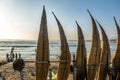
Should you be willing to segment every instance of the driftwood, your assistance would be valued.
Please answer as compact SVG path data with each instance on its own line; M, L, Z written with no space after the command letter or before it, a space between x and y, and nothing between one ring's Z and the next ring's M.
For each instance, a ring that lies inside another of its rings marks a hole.
M65 34L61 24L53 12L52 12L57 22L60 34L61 46L61 51L60 60L64 60L69 61L71 60L71 56L70 53L69 48ZM67 79L69 75L70 69L70 62L60 62L59 65L57 77L57 80L67 80Z
M49 42L48 38L47 23L46 14L45 7L43 7L43 11L41 21L40 29L38 41L37 47L36 60L37 61L49 61ZM47 77L49 65L48 63L36 63L36 80L47 80Z

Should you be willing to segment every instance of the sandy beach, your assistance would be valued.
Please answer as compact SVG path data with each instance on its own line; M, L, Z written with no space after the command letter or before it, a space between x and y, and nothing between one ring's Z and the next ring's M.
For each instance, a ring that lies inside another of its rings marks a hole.
M0 67L0 80L20 80L20 72L19 71L15 71L13 68L13 63L8 63L6 64L5 64L1 66ZM24 80L36 80L35 77L35 63L30 63L26 62L25 65L24 70L23 68ZM50 67L55 75L56 75L58 67L58 63L51 63ZM72 77L73 77L71 72L68 79L69 80L73 80ZM53 58L50 60L58 60L54 58ZM28 61L30 60L26 60L24 61Z

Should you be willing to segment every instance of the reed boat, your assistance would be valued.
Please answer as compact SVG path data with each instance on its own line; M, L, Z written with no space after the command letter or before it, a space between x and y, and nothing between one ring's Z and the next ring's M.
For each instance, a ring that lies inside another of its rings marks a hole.
M92 29L93 31L92 36L92 40L91 47L88 57L87 64L91 66L88 66L87 69L87 78L90 80L94 80L96 75L97 70L99 66L95 65L98 64L99 64L100 60L101 45L100 42L99 31L98 31L96 23L93 17L89 11L90 10L87 10L91 18L92 22Z
M76 64L77 72L76 79L79 80L84 80L86 76L86 61L87 57L86 59L86 53L85 42L82 30L76 20L77 29L78 37L77 49L76 54Z
M47 21L45 7L44 5L41 19L40 30L38 40L37 46L36 57L36 80L47 80L48 71L49 65L48 63L49 59L49 43L48 36L47 25Z
M114 16L114 20L116 25L117 32L117 36L116 47L112 60L112 64L113 62L112 66L114 69L114 75L116 80L118 80L117 77L120 77L120 74L118 69L120 68L120 28ZM119 74L118 75L118 73L119 73Z
M61 63L60 61L58 71L57 77L57 80L67 80L69 75L70 69L70 63L71 57L68 44L67 41L63 28L59 20L58 20L56 16L52 11L52 13L54 16L58 25L60 35L61 47L61 52L60 59Z
M102 36L102 45L101 52L100 61L100 65L98 71L98 75L97 73L98 77L97 75L97 80L106 80L106 79L108 72L108 67L111 60L111 55L109 42L108 38L103 28L99 22L97 21L98 24L101 30Z

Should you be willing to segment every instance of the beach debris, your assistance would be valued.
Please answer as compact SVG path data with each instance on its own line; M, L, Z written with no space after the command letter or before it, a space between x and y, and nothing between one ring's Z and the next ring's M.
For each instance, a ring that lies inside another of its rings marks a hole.
M103 28L97 20L97 22L101 30L102 36L102 44L101 53L100 60L100 64L97 75L98 75L97 78L97 80L106 80L106 79L108 72L109 63L111 62L111 55L109 42L108 38Z
M54 16L58 25L60 35L61 47L61 51L60 60L62 61L63 59L64 62L59 62L58 74L57 75L57 80L67 80L70 72L70 63L71 57L68 44L67 41L63 28L61 24L53 12L52 13Z
M78 35L78 41L77 46L76 57L76 61L77 75L77 80L84 80L86 76L86 63L87 59L86 54L85 42L84 38L83 33L78 23L77 22L76 20L77 28L78 33L77 31ZM81 66L82 65L84 66Z
M47 80L48 71L49 67L49 42L48 38L47 23L47 19L46 15L45 6L43 6L43 10L41 19L40 30L38 40L37 46L36 57L36 66L35 64L36 68L36 80ZM39 63L40 62L42 63Z
M116 78L119 77L120 77L120 71L119 73L120 65L120 27L117 22L114 16L114 19L117 31L117 35L116 48L114 54L112 58L112 68L114 68L114 77L116 80L120 80Z
M91 47L88 57L87 63L90 64L99 64L100 60L100 56L101 46L100 42L99 31L98 31L96 23L93 17L89 11L90 10L87 10L91 18L92 22L92 29L93 31L92 36L92 40ZM87 69L88 70L87 73L87 78L90 80L94 80L96 75L96 72L99 66L88 66Z

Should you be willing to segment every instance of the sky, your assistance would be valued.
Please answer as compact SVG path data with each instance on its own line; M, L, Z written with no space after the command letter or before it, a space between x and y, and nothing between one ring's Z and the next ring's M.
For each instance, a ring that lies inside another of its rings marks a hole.
M56 15L57 17L60 21L62 25L65 32L66 36L68 40L77 40L77 27L75 23L76 19L77 20L83 31L83 33L86 41L87 40L91 40L92 36L92 26L91 19L87 11L88 8L94 17L96 19L99 21L105 30L107 34L109 39L116 38L117 34L116 33L116 29L115 24L113 18L113 16L115 16L118 22L119 25L120 23L120 9L119 11L120 5L120 0L0 0L0 39L12 39L31 40L37 40L38 38L39 31L40 27L41 16L43 7L43 5L45 5L47 16L47 22L48 28L49 40L59 40L59 32L57 24L52 14L52 10ZM101 34L100 28L98 27L100 34Z

